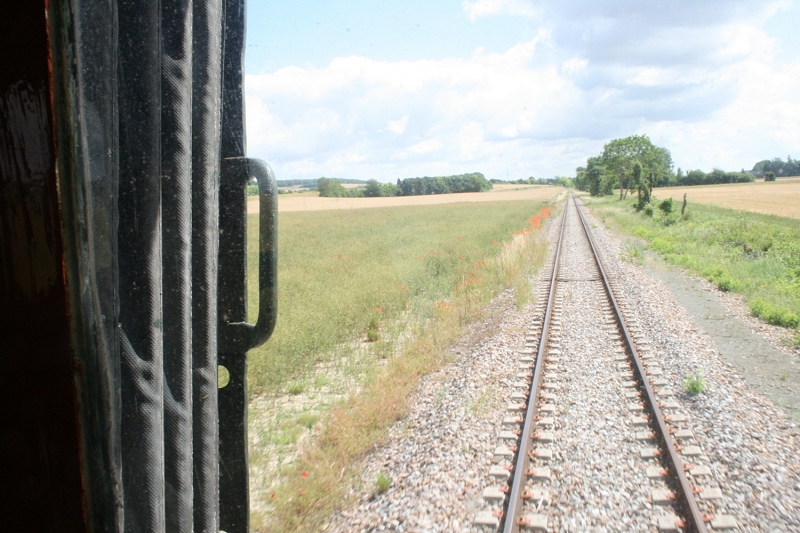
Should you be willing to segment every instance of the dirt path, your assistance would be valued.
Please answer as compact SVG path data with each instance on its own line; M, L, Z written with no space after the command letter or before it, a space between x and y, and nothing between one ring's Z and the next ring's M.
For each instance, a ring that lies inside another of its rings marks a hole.
M800 358L788 354L752 328L745 320L729 312L730 301L726 305L721 299L722 294L710 283L689 276L680 270L669 266L656 257L650 256L645 266L648 273L664 282L675 300L685 309L696 325L712 338L718 349L722 360L732 366L740 376L754 388L782 408L794 423L800 424Z

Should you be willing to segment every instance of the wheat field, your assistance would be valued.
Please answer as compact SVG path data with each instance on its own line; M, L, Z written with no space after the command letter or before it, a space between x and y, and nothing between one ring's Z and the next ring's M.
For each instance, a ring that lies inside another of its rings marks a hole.
M718 206L727 208L800 219L800 177L784 178L774 182L759 181L748 183L656 188L652 193L656 198L661 199L672 197L679 206L684 194L687 194L687 201Z
M525 185L496 185L494 189L486 192L431 195L366 198L328 198L303 194L295 194L279 195L279 212L317 211L328 210L373 208L446 204L488 202L523 200L541 202L549 201L562 192L563 188L555 186ZM247 210L249 214L259 213L258 197L249 197Z

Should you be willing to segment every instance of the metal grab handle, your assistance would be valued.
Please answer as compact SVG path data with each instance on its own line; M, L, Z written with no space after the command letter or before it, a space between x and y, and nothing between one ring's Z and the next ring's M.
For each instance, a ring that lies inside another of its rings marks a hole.
M267 163L259 159L243 157L222 159L222 174L228 179L242 180L244 187L251 178L257 179L259 190L259 278L258 282L259 292L259 309L256 323L240 322L229 322L225 324L219 336L221 352L245 352L266 342L274 330L277 318L277 205L278 197L276 179L272 170Z

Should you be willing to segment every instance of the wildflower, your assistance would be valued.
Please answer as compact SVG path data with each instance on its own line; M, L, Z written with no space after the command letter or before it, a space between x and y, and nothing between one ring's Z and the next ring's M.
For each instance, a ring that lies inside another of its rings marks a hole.
M305 472L302 472L301 475L302 478L307 478L308 476L309 475Z
M384 312L381 310L383 309L379 307L375 307L374 309L373 307L373 312L374 311L380 314L380 313Z
M276 494L273 492L270 497L273 498L275 498Z

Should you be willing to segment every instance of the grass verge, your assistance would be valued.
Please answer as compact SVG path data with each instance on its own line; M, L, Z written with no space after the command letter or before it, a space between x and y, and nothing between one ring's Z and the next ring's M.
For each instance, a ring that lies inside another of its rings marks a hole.
M504 203L396 208L384 211L293 213L289 220L281 219L281 321L288 323L275 343L253 357L251 376L258 395L278 394L321 359L335 356L340 348L360 339L367 346L391 342L395 348L387 353L375 350L372 363L363 369L358 393L349 395L312 422L314 436L300 448L294 461L279 468L280 481L263 498L252 518L253 528L264 531L319 530L356 481L353 464L384 436L390 426L406 414L408 399L422 377L447 363L447 349L463 332L465 327L480 316L485 302L505 288L514 286L517 305L523 306L530 294L528 275L543 262L546 248L537 231L551 208L525 202ZM369 331L379 331L381 343L365 343ZM292 423L287 440L297 443L296 428L302 424ZM257 466L261 458L255 454L253 463Z
M720 290L741 293L749 305L752 314L771 324L795 329L800 327L800 221L788 218L745 212L707 205L689 204L683 217L678 213L664 213L656 208L651 215L635 212L628 201L619 202L615 197L586 199L596 217L628 234L644 239L648 248L658 253L668 262L682 267L704 277L716 285Z

